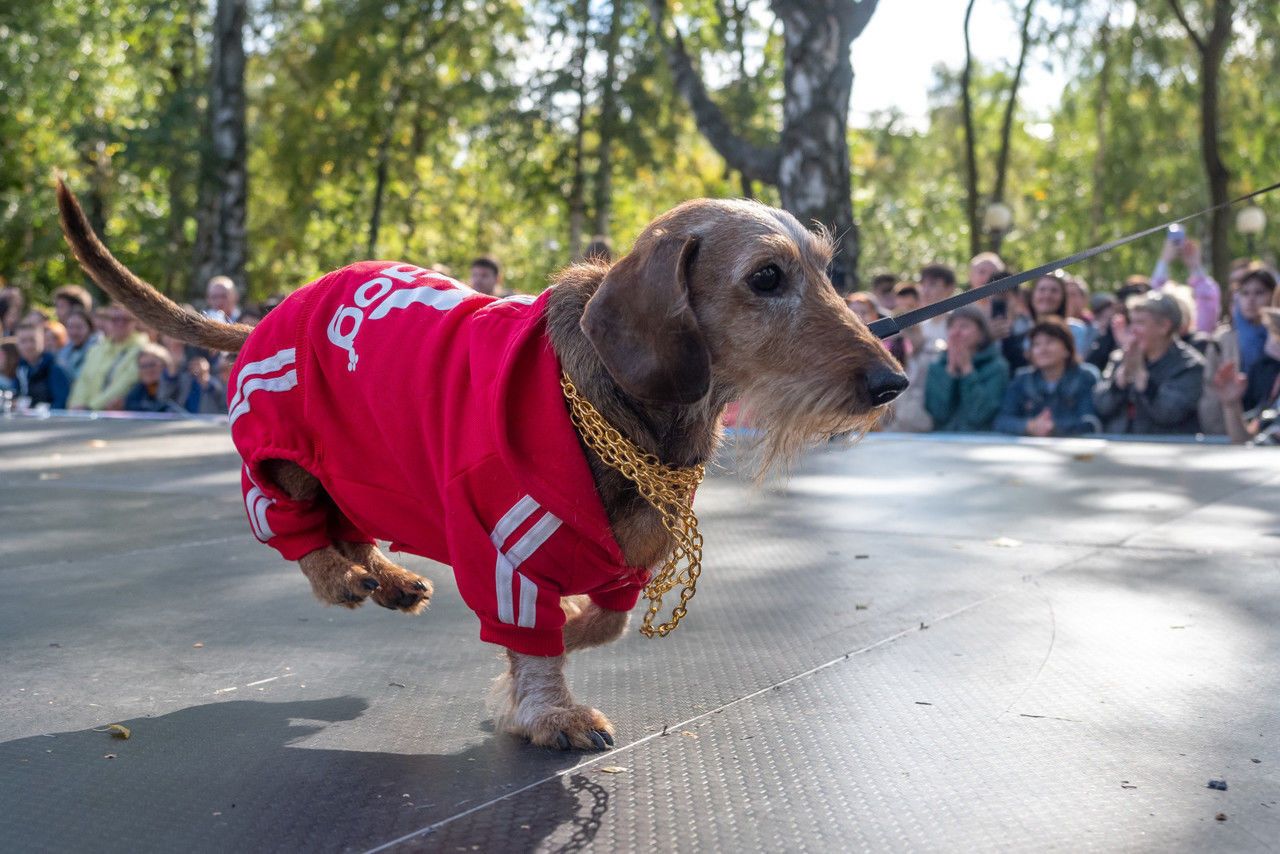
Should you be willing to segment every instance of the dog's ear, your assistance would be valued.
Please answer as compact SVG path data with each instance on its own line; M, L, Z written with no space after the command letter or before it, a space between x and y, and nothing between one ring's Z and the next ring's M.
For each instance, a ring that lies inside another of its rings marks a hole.
M666 233L622 258L612 267L585 308L580 325L611 376L625 392L642 401L655 404L690 404L699 400L709 392L711 357L688 299L687 279L699 244L696 238Z

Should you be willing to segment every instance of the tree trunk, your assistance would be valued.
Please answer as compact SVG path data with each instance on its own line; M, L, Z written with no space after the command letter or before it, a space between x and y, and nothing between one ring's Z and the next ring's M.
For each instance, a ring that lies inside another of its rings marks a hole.
M762 147L751 143L732 130L723 112L712 100L686 52L678 30L669 36L665 29L665 2L649 0L649 8L677 88L689 103L700 131L732 168L742 171L744 182L761 181L777 187L782 206L807 225L818 222L832 231L840 246L829 273L838 291L847 292L856 286L859 237L852 216L850 162L847 140L848 107L853 75L850 60L850 43L864 30L879 0L772 0L771 9L784 26L784 80L783 123L776 146Z
M1110 7L1099 32L1099 46L1103 59L1099 75L1098 89L1094 115L1095 131L1095 150L1093 162L1093 181L1090 220L1089 245L1098 245L1101 241L1101 230L1106 210L1105 173L1107 150L1107 122L1112 68L1111 49ZM1097 282L1099 266L1096 257L1089 262L1089 281Z
M840 12L841 3L774 3L774 11L784 24L784 72L785 94L777 185L782 206L807 225L816 221L831 230L839 244L829 273L836 289L842 294L852 291L858 283L857 265L860 242L852 211L850 161L848 145L848 110L853 77L849 46L866 21L854 33L852 16Z
M576 91L578 96L575 136L573 172L568 200L569 216L569 259L576 260L581 257L586 217L585 158L585 127L587 116L587 75L586 66L589 50L589 0L582 0L578 12L581 29L579 46L575 52L574 66Z
M969 0L965 15L963 28L965 51L965 62L961 77L961 110L965 133L966 175L966 214L969 230L970 258L980 253L981 230L978 213L978 198L979 194L972 103L971 95L972 57L970 37L970 19L976 0Z
M617 76L617 59L623 26L622 14L624 7L622 2L615 0L611 5L610 21L605 44L605 63L603 79L600 87L601 97L599 126L598 169L595 183L594 206L595 223L594 234L608 239L611 231L613 183L612 178L612 147L618 124L618 107L615 89Z
M245 95L244 89L245 57L243 34L246 16L246 0L218 0L214 21L211 61L211 91L209 107L210 141L203 191L205 195L196 227L205 233L198 236L192 294L202 297L208 279L216 275L230 276L243 294L247 285L245 268L247 255L246 215L247 189Z
M1029 31L1035 0L1028 0L1024 12L1020 35L1021 41L1020 52L1014 78L1011 84L1002 123L1000 148L997 160L995 180L991 201L1003 203L1014 113L1029 46ZM989 237L991 251L999 252L1003 236L1003 231L993 231Z
M1228 184L1230 175L1221 157L1220 143L1219 86L1223 58L1230 38L1233 12L1231 0L1217 0L1214 4L1214 22L1202 58L1201 119L1202 156L1209 185L1212 205L1225 205L1229 200ZM1229 235L1232 211L1223 206L1212 214L1209 259L1214 279L1225 285L1228 280L1230 260Z

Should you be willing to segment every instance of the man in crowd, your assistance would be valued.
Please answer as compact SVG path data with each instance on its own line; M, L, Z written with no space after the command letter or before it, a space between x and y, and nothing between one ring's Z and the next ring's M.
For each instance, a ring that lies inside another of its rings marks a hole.
M502 296L500 286L501 274L498 262L491 255L483 255L473 260L470 267L470 275L469 284L472 289L483 294L497 296Z
M64 409L70 389L70 381L53 354L45 351L44 342L45 331L42 325L33 321L24 321L18 327L16 333L16 343L19 355L19 360L15 377L18 396L30 398L32 404L45 403L56 409Z
M210 279L207 286L206 297L208 309L206 314L220 312L227 322L240 322L242 312L238 303L238 290L235 283L230 277L219 275Z

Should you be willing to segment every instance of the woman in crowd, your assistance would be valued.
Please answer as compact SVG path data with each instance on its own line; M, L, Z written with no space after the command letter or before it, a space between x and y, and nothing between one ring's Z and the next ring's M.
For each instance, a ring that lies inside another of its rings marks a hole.
M177 412L181 410L175 400L177 391L176 384L165 377L166 370L171 364L171 356L165 348L149 342L141 345L137 358L138 381L126 394L124 407L125 411L142 412Z
M59 365L73 383L79 374L87 353L98 338L94 331L93 321L90 315L82 309L77 308L70 311L65 322L68 340L66 344L56 353L55 357Z
M1114 353L1101 382L1094 388L1094 403L1106 433L1155 434L1194 434L1200 430L1197 409L1203 390L1204 359L1201 355L1178 339L1183 322L1183 311L1172 295L1152 292L1130 305L1123 349Z
M1030 332L1030 365L1019 370L1007 390L999 413L994 420L994 429L1006 433L1041 437L1078 435L1097 431L1100 425L1093 405L1092 392L1096 379L1092 372L1081 367L1075 349L1075 339L1066 323L1052 316L1040 322Z
M68 409L115 410L123 408L125 396L138 380L136 361L142 339L133 332L134 318L121 304L110 304L103 315L107 328L105 337L94 345L86 355L78 377L74 382L68 402Z
M992 341L986 313L972 304L951 312L946 323L946 348L929 367L925 387L925 405L937 431L967 432L988 430L1000 407L1009 378L1009 367L1000 353L1000 344Z
M1032 327L1047 317L1056 316L1065 319L1075 338L1077 352L1087 352L1089 334L1086 323L1076 318L1068 318L1067 284L1060 275L1052 274L1037 279L1032 287L1027 302ZM1016 371L1028 364L1027 351L1029 344L1029 328L1020 332L1015 325L1014 332L1003 339L1001 346L1004 358L1012 370Z

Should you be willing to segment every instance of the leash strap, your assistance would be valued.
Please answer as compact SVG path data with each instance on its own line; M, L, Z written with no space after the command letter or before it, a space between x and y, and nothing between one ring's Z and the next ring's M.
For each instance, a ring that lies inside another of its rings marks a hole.
M869 324L870 331L882 340L919 323L995 294L1011 290L1026 282L1034 280L1130 242L1163 230L1169 227L1242 202L1280 188L1280 181L1240 197L1170 221L1050 262L1017 275L1008 277L914 310L897 317L883 317Z

